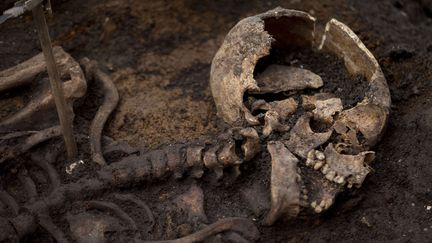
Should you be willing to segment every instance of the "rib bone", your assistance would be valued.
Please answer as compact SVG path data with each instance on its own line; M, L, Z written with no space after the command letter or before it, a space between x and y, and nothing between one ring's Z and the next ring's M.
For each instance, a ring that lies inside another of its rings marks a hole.
M28 103L23 109L9 117L0 123L0 131L4 132L30 130L39 130L47 128L56 124L58 120L55 112L54 100L48 85L42 85L42 90L33 95L36 97ZM60 47L55 47L53 50L59 69L61 76L69 75L71 79L61 84L66 101L68 110L70 114L70 118L73 119L73 104L76 99L81 97L86 93L87 85L84 75L78 63ZM22 63L15 67L0 72L0 92L10 88L26 84L32 81L32 78L46 69L46 65L43 58L42 53Z

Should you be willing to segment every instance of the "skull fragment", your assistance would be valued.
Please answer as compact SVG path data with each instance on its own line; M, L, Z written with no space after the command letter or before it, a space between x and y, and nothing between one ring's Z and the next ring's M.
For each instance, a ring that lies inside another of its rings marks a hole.
M231 126L257 130L261 141L268 141L266 148L270 154L272 167L270 187L271 209L267 216L267 224L272 224L279 219L289 219L295 217L302 211L320 213L331 207L337 194L347 188L360 187L370 170L370 164L374 158L374 152L369 150L381 139L388 118L391 100L389 90L385 78L377 61L352 30L334 18L327 23L324 33L315 32L315 18L304 12L279 8L241 20L228 34L212 62L210 78L211 89L219 115ZM296 60L283 63L277 62L267 62L263 67L262 63L277 51L283 50L283 53L291 53L305 48L311 49L315 52L334 56L343 61L345 71L352 77L359 76L363 78L366 89L361 98L352 105L345 104L345 96L326 90L326 86L338 80L326 80L311 70L293 65Z

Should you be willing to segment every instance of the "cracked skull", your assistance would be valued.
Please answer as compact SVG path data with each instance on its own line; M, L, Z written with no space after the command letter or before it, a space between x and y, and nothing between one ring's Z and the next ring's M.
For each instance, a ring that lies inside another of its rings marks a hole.
M50 218L50 210L76 200L80 210L68 211L66 218L72 238L80 242L103 242L108 239L106 233L121 232L129 236L140 228L121 206L124 202L138 206L146 217L148 229L166 233L166 238L181 237L171 242L201 242L210 237L216 242L228 239L233 242L255 241L260 233L251 219L224 216L211 224L205 213L204 192L198 185L192 185L189 190L170 201L165 223L160 224L145 202L136 195L120 193L105 193L114 188L122 190L128 185L161 180L171 176L177 179L187 176L197 179L204 177L206 172L214 172L216 181L224 177L237 178L245 164L268 163L268 167L257 164L258 169L271 167L271 176L244 190L243 196L256 215L262 216L267 225L308 213L319 214L330 208L335 201L336 195L346 189L360 187L371 170L371 163L375 157L373 149L383 134L389 114L390 96L385 78L376 60L359 39L347 26L334 19L328 22L323 33L315 31L315 18L304 12L278 8L243 20L229 32L211 64L210 85L219 116L231 127L214 137L163 145L155 149L138 150L126 144L106 138L104 149L101 144L103 127L108 117L118 104L119 95L110 77L99 69L96 63L87 59L80 60L84 71L73 58L58 47L53 49L64 81L62 88L73 120L73 102L85 95L88 84L86 78L98 83L104 94L104 99L89 127L88 137L92 161L99 168L91 178L87 174L78 180L63 180L53 164L59 149L46 148L32 151L31 162L45 172L52 187L49 192L39 193L23 163L18 175L29 198L23 210L15 199L0 187L0 212L10 211L7 217L0 216L0 239L22 238L41 226L59 242L66 242L66 237ZM12 159L44 141L62 134L53 117L54 102L50 91L41 80L32 92L25 107L0 122L0 165L16 164ZM32 79L45 71L45 63L41 54L0 73L0 91L5 92L17 87L33 85ZM79 161L66 166L66 172L69 177L85 161ZM120 158L103 158L108 153L128 154Z
M218 114L229 124L234 127L242 127L242 135L248 138L243 146L248 161L257 153L251 153L251 148L259 148L254 141L264 141L271 159L271 169L270 192L271 206L266 220L267 224L272 224L279 219L289 219L295 217L302 211L320 213L331 207L337 194L347 188L360 187L370 170L370 164L374 158L375 153L371 150L383 134L388 117L391 100L387 84L378 62L355 34L344 24L334 19L328 21L323 34L315 31L315 18L306 13L300 11L278 8L264 13L243 19L231 29L214 58L211 66L210 83ZM360 76L364 88L355 103L350 101L347 92L339 92L357 83L340 83L347 80L330 79L323 71L318 74L298 63L292 54L306 49L321 55L333 56L344 64L341 71L346 73L350 80Z

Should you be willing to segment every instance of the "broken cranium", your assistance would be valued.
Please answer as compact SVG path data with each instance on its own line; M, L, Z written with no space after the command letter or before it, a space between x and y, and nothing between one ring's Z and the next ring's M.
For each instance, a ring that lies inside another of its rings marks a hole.
M266 223L271 224L280 218L291 218L297 216L302 209L311 208L314 212L319 213L329 208L333 204L336 194L344 189L344 185L360 187L370 170L369 163L374 159L374 152L369 151L378 141L383 133L388 118L391 100L387 84L380 67L375 58L354 33L342 23L334 19L328 22L323 34L315 32L315 18L304 12L279 8L244 19L231 29L213 60L211 69L210 84L218 113L228 124L238 127L253 127L262 139L269 137L274 141L266 144L272 160L271 185L271 207ZM324 80L318 75L307 69L279 63L267 63L265 67L259 61L268 58L276 50L292 51L303 48L313 48L317 52L326 53L343 60L347 72L353 76L362 76L369 87L362 101L352 108L344 110L344 97L339 97L335 94L321 91L330 80ZM301 109L297 109L297 104L301 104Z

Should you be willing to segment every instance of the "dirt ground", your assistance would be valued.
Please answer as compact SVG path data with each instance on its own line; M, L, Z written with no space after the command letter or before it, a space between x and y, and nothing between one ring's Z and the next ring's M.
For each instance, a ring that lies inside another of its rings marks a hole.
M279 6L307 11L317 18L321 27L328 19L335 18L347 24L360 38L375 56L384 72L392 94L392 110L387 130L382 140L375 148L377 157L373 165L374 173L368 176L361 189L351 191L339 197L334 208L321 216L304 217L289 223L279 223L271 227L259 226L261 242L432 242L432 236L432 69L432 0L338 1L327 0L291 1L188 0L172 1L152 0L87 0L53 1L54 16L48 21L54 45L60 45L76 59L87 57L97 60L103 69L108 72L119 90L120 103L104 130L105 135L141 148L216 135L220 125L208 83L211 60L231 27L241 19ZM214 184L206 180L196 182L188 179L177 181L168 180L150 184L140 184L120 189L145 199L161 222L166 222L166 206L170 198L188 189L189 185L198 183L204 191L206 213L211 223L222 217L235 216L252 217L244 198L244 190L260 182L262 175L248 168L236 182ZM12 20L0 26L0 70L10 67L40 52L39 44L29 15ZM79 131L86 131L103 94L90 84L88 96L78 104L75 128ZM63 209L52 213L53 220L67 233L68 227L64 216L79 207L78 203L68 202ZM1 101L1 116L22 106L23 101L6 96ZM143 239L174 238L160 227L143 235ZM38 229L32 236L25 238L26 242L47 242L50 237L43 229ZM108 193L88 195L88 199L111 200ZM2 1L0 11L8 8L13 1ZM2 171L2 187L8 188L6 177ZM124 206L129 212L135 209ZM55 168L64 168L63 164Z

